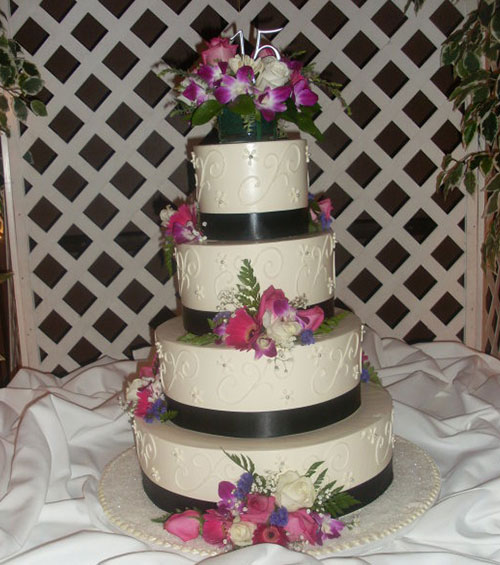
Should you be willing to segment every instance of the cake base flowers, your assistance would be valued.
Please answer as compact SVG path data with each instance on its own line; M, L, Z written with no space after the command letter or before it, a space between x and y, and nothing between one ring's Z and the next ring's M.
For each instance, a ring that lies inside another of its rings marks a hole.
M264 543L271 543L297 550L303 550L305 546L321 546L327 540L338 538L345 527L352 527L351 523L336 519L359 502L333 481L323 485L327 469L321 469L323 462L317 462L311 465L303 476L291 469L279 474L258 474L251 459L247 455L225 454L244 471L236 483L221 480L218 490L219 500L216 507L203 512L193 509L171 513L152 521L162 523L165 530L185 543L200 537L208 544L229 549Z

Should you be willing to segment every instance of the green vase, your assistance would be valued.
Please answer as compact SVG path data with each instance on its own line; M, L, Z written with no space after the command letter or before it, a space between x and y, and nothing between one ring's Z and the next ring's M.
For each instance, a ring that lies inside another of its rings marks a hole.
M263 141L277 139L277 121L275 120L268 122L262 118L260 121L255 120L249 127L245 127L244 121L240 115L224 108L221 113L217 116L217 126L219 139L220 143L228 143L250 141Z

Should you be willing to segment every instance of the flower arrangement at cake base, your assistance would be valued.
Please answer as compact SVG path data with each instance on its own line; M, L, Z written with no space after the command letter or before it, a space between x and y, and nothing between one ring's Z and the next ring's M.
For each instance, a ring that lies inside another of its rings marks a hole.
M340 537L342 530L352 524L336 519L359 501L332 482L323 485L327 469L319 470L324 462L315 462L302 476L290 469L278 475L262 475L257 473L252 460L245 455L225 454L244 471L236 484L226 481L220 481L218 492L220 499L216 507L202 512L192 509L171 513L152 521L163 524L164 529L186 543L200 537L209 544L229 550L262 543L271 543L302 551L308 546L321 546L325 541Z

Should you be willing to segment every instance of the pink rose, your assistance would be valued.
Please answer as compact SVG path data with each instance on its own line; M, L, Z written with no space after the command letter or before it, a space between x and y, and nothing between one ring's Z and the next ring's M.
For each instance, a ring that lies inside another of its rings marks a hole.
M231 44L228 38L217 37L210 40L207 44L208 48L201 52L201 56L204 64L215 64L218 62L226 62L230 59L235 56L238 46L235 44Z
M194 539L199 536L200 528L200 513L194 510L187 510L179 514L173 514L168 518L164 524L164 529L170 533L178 537L185 542Z
M216 509L208 509L203 516L204 520L202 531L202 538L208 543L214 545L222 546L224 541L228 535L228 531L233 521L229 519L228 520L227 515L219 513Z
M320 326L323 321L324 317L324 313L321 307L317 306L307 309L301 310L297 310L296 314L299 322L304 330L309 330L314 331Z
M266 522L273 511L275 507L275 496L266 496L254 493L247 496L246 506L248 510L241 515L241 520L255 523L257 524Z
M319 536L318 525L311 514L304 509L300 509L288 514L288 522L286 526L284 526L288 534L288 539L291 541L300 541L301 539L306 540L311 544L317 544L319 540Z

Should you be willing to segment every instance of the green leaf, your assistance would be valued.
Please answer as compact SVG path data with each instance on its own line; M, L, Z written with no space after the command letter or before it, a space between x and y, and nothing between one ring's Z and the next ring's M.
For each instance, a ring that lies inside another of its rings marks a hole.
M498 42L499 40L500 42L500 9L497 9L492 19L491 24L491 30L492 34Z
M463 141L466 147L468 147L474 138L476 131L477 127L477 123L474 121L469 121L465 126L463 130Z
M208 100L201 104L193 113L191 120L193 126L200 125L204 124L208 122L218 114L222 108L222 105L216 100Z
M43 87L43 82L40 78L36 77L30 77L23 81L20 81L20 86L25 93L29 95L34 95L38 94Z
M12 277L12 272L0 272L0 284L3 283Z
M460 53L460 48L457 42L449 42L445 43L442 49L441 54L441 61L442 65L448 65L453 64L458 57Z
M32 63L28 61L24 61L23 64L23 69L26 74L30 76L39 76L40 74L36 66Z
M223 449L224 454L232 461L241 468L245 471L253 475L255 471L255 466L252 460L247 456L243 454L239 456L235 454L231 454L227 452Z
M480 168L483 174L483 175L487 176L490 172L493 166L493 158L487 155L481 159L480 164Z
M178 338L178 342L188 343L193 345L202 346L214 343L216 342L218 336L212 333L207 333L200 335L195 334L188 332Z
M306 133L308 133L315 137L317 140L321 140L323 136L319 129L315 126L314 122L310 116L300 112L297 115L297 120L296 122L300 130Z
M473 90L472 95L472 100L473 104L474 104L485 101L489 96L490 94L490 90L487 86L483 85L479 86Z
M494 192L489 196L487 206L485 213L485 216L489 216L497 212L498 212L498 200L499 192Z
M498 131L498 117L491 111L483 121L481 125L481 130L483 135L485 139L488 143L493 144Z
M306 477L310 477L315 473L319 466L320 466L325 462L323 461L319 461L314 463L308 468L308 469L305 474Z
M490 20L493 14L494 7L494 3L490 3L484 0L479 1L478 11L479 19L483 26L488 27L490 22Z
M0 94L0 111L7 111L9 108L9 106L7 98L2 94Z
M500 173L499 173L491 179L487 185L485 186L484 190L488 192L499 192L500 190Z
M314 331L314 335L329 333L335 329L339 325L340 321L348 315L348 311L343 311L333 316L325 319L324 319L321 325Z
M238 96L235 100L228 108L233 112L242 115L249 115L255 114L255 104L253 100L248 94Z
M446 191L460 184L462 177L464 169L464 162L458 162L455 166L450 172L448 177L445 181Z
M14 98L13 107L16 118L20 120L20 121L24 121L27 119L28 115L28 109L25 102L21 99L21 98L18 97Z
M466 189L469 194L473 194L475 192L476 186L476 174L472 171L469 170L465 175L464 180L464 184Z
M0 67L0 81L3 86L8 87L12 85L14 80L15 72L15 71L11 66L3 65L1 66Z
M481 63L480 59L475 53L471 52L467 52L463 59L463 63L464 67L469 73L473 73L480 69Z
M47 110L45 104L39 100L36 99L31 101L30 106L31 111L36 115L39 116L43 117L47 116Z

